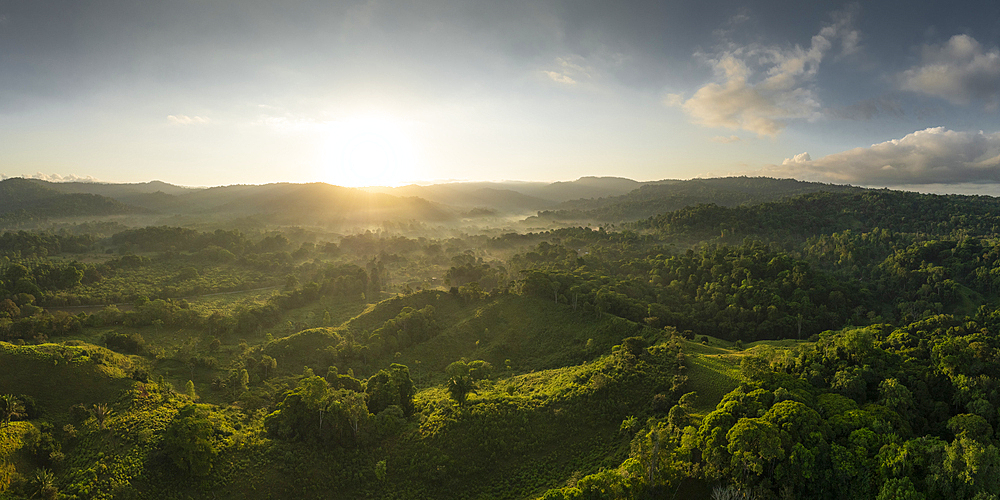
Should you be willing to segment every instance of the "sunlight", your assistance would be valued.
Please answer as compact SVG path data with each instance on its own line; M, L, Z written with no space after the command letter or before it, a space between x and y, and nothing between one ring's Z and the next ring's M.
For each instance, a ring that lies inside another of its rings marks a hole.
M385 115L363 115L324 124L324 135L319 168L319 177L326 182L337 185L351 187L378 186L399 186L412 180L414 176L416 157L412 143L401 122L393 117Z

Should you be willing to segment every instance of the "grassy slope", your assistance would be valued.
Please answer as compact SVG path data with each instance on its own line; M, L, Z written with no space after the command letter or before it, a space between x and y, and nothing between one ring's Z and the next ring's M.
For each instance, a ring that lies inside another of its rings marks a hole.
M243 427L225 440L211 479L182 482L157 448L162 432L184 398L169 400L150 386L148 394L120 391L132 384L124 375L132 360L94 347L41 346L19 348L1 343L0 361L22 375L0 379L0 391L31 394L50 412L62 413L74 402L112 402L114 412L108 424L114 433L94 428L92 420L82 428L66 464L83 475L95 470L97 486L124 488L131 483L140 497L179 498L204 496L209 489L221 497L304 498L531 498L575 478L619 465L628 452L628 436L620 435L618 427L626 415L649 416L651 397L670 384L651 368L622 371L621 360L607 353L624 337L642 334L656 338L657 332L611 316L583 317L566 306L514 295L469 301L443 292L423 292L369 306L334 331L370 331L398 314L404 307L434 306L441 331L429 341L403 349L397 359L369 360L373 369L397 360L412 367L422 388L417 397L418 415L400 436L360 450L322 451L307 445L264 440L258 429ZM699 391L699 411L706 412L737 384L739 358L748 351L732 351L732 346L713 338L709 346L686 341L690 389ZM484 381L464 409L452 403L443 387L443 368L459 358L489 360L496 368L494 381ZM293 374L325 343L315 330L272 341L268 347L286 346L283 362ZM375 479L374 466L379 460L386 460L389 474L383 483ZM335 315L344 318L366 306L352 303ZM95 364L91 358L98 349L108 364Z
M16 346L0 341L0 364L4 371L4 376L0 378L0 394L27 395L35 399L41 409L43 418L57 422L65 421L70 407L76 404L87 404L112 401L123 390L129 388L134 383L128 376L132 368L132 361L127 357L96 346L67 346L55 344L45 344L37 346Z
M748 344L745 350L737 350L732 343L709 336L709 341L707 345L692 341L684 341L683 350L687 358L688 390L697 391L698 397L695 407L695 417L701 417L714 410L725 394L736 388L740 383L740 363L743 357L765 349L787 349L806 343L791 339L755 342Z
M421 390L416 399L421 423L408 438L383 443L382 448L394 450L389 454L381 450L341 459L374 464L379 458L387 459L389 470L396 471L377 494L364 485L348 488L339 483L344 498L370 495L400 498L527 498L569 479L618 465L627 453L627 441L617 431L623 417L646 411L654 393L663 391L666 383L649 373L624 385L611 371L612 356L602 356L624 337L657 332L613 316L585 317L568 307L521 296L503 296L472 301L442 292L428 291L381 302L336 328L311 329L267 344L262 351L276 357L288 374L299 373L305 364L322 371L323 349L332 341L350 330L357 339L396 316L405 307L420 308L433 304L440 332L430 340L403 349L390 359L371 359L364 370L354 367L359 377L395 361L408 365ZM444 389L444 367L460 358L487 360L495 366L495 382L485 381L465 409L455 406ZM274 493L311 495L279 474L268 474L269 479L258 486ZM319 485L335 480L321 472L329 457L311 456L306 474Z
M419 309L431 304L435 309L435 320L441 332L425 342L399 349L399 356L370 359L368 363L351 365L358 376L367 376L394 361L407 365L418 384L425 386L444 382L444 368L449 364L463 358L470 360L481 359L492 363L497 374L523 373L538 370L578 364L606 352L623 338L643 334L645 327L608 315L598 317L576 313L570 307L528 297L507 295L479 300L467 300L441 291L427 291L383 301L335 328L308 330L273 342L263 347L263 352L278 359L279 370L287 374L301 373L303 365L324 371L322 349L329 345L333 334L344 334L349 330L360 341L371 331L397 316L404 307ZM506 360L510 360L511 371L506 370Z

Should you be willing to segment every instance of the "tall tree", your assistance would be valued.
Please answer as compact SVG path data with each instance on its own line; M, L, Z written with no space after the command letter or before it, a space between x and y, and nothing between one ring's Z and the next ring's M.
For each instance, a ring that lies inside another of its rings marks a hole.
M8 426L12 419L24 416L25 409L23 403L16 397L10 394L3 395L0 395L0 423L2 423L4 427Z
M470 393L476 393L478 388L469 376L455 376L449 380L447 389L452 399L453 399L461 405L465 405L467 398Z

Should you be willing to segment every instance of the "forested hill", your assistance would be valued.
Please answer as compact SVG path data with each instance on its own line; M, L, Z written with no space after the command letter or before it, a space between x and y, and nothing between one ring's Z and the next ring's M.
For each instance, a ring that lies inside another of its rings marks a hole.
M702 237L730 235L754 235L777 239L792 237L801 238L847 230L867 232L877 228L890 229L895 232L940 235L964 234L981 236L995 233L1000 227L1000 198L985 196L935 195L885 190L867 190L857 193L813 193L779 201L749 206L725 207L714 204L701 204L666 213L638 222L635 226L640 229L652 229L665 233L679 233Z
M153 181L141 183L112 183L90 182L60 182L56 183L33 179L32 182L66 193L80 193L101 195L117 199L138 194L144 194L161 192L170 195L180 195L187 194L203 189L179 186L160 181Z
M366 191L404 197L419 197L433 202L461 208L487 208L510 213L531 213L536 210L555 206L557 202L528 195L498 183L446 183L427 186L411 185L394 188L366 188Z
M665 180L643 185L626 194L601 198L581 199L564 202L556 209L538 213L538 218L563 221L611 222L632 221L642 219L696 205L709 203L728 207L757 204L814 192L860 193L865 189L851 186L827 184L794 180L744 176L740 177L681 180Z
M0 498L156 498L630 500L653 498L996 500L1000 491L1000 200L989 197L943 196L809 184L783 180L736 178L678 183L719 203L751 200L742 205L699 204L615 227L569 227L522 233L440 234L434 229L337 232L274 222L377 209L372 217L401 214L422 223L453 209L426 201L317 184L232 186L163 197L187 204L183 222L252 213L272 226L268 232L158 225L132 229L112 222L44 232L0 233ZM2 184L16 204L65 196L24 181Z
M283 224L340 222L350 224L416 220L441 222L456 221L472 216L519 215L545 209L526 221L530 224L555 222L560 224L615 223L640 220L702 204L713 204L725 207L749 206L815 192L862 193L870 190L855 187L759 177L739 177L645 182L609 177L585 177L569 182L501 182L447 183L424 186L354 189L319 183L276 183L260 185L235 185L206 188L185 188L157 181L135 184L55 183L32 179L10 179L4 183L4 200L0 201L0 211L24 209L24 216L104 215L136 212L136 207L163 216L230 218L262 215L268 221Z
M184 188L156 181L139 184L55 183L32 179L13 178L0 183L0 213L16 211L19 218L57 217L85 215L106 215L147 212L163 216L182 215L201 220L253 216L261 216L270 221L282 224L302 224L335 220L351 224L378 223L389 220L447 221L457 218L459 211L415 197L400 197L319 183L277 183L261 185L234 185L202 189Z
M425 186L411 185L396 187L377 187L363 188L367 191L389 194L396 196L416 196L434 202L459 207L484 207L512 213L530 213L542 209L549 209L560 203L571 200L597 198L624 195L646 184L631 179L612 177L582 177L574 181L554 182L490 181L478 182L449 182Z
M62 193L43 184L39 184L34 181L20 178L12 178L0 181L0 219L9 220L27 220L48 217L62 217L123 214L141 212L139 208L127 205L105 196L81 193Z
M178 186L159 181L153 181L142 183L110 183L88 182L50 182L34 179L32 182L63 193L77 193L99 195L114 199L125 204L143 208L156 212L167 212L179 209L182 205L179 201L182 195L194 193L203 189Z
M321 183L296 184L288 183L277 183L255 186L230 186L211 188L184 196L180 199L191 208L206 211L242 214L263 213L286 219L300 219L304 217L320 217L375 221L394 219L435 221L446 220L454 216L453 212L446 208L416 197L399 197Z

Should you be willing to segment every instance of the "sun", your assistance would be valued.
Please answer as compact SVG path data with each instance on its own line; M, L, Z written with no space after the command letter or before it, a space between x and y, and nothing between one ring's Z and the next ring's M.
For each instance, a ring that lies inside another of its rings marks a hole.
M323 127L323 136L319 163L320 177L332 184L350 187L381 186L398 186L413 180L416 166L416 158L412 142L402 122L390 116L382 115L363 115L326 123Z

